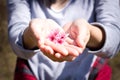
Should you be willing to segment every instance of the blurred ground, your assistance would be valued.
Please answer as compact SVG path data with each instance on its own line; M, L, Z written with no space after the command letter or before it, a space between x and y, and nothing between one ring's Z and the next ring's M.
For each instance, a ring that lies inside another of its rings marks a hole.
M15 60L16 58L11 49L8 43L7 30L7 18L6 9L6 5L5 0L0 0L0 80L13 80L13 73L15 65Z
M13 75L15 64L16 57L13 53L10 47L8 42L7 29L7 19L6 4L5 2L7 1L3 0L0 0L0 80L13 80ZM112 80L120 80L120 54L114 57L114 58L109 61L111 62L109 62L113 70Z

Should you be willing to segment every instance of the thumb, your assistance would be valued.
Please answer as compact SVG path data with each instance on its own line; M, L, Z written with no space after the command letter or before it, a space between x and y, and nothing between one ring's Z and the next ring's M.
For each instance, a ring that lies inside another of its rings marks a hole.
M86 42L85 42L87 37L87 33L88 33L86 28L84 27L80 28L82 29L78 29L80 30L78 34L77 35L76 39L76 43L79 47L84 48L86 46Z
M63 26L63 30L66 32L68 32L68 30L72 24L72 22L70 22L68 23Z
M82 47L80 48L84 48L85 44L84 39L84 35L82 38L82 35L78 35L80 36L77 36L76 41L75 41L77 46Z

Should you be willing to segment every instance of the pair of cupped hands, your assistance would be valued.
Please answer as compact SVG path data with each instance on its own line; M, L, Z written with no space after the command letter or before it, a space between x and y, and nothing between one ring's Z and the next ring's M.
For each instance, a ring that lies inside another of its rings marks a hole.
M90 38L90 31L88 26L91 25L88 22L82 19L79 19L72 22L67 23L62 27L61 27L54 21L50 19L34 19L30 22L29 26L25 32L24 36L25 36L24 38L27 36L27 38L25 39L24 40L24 43L28 49L35 47L37 47L42 51L44 55L51 59L51 60L59 62L68 61L72 61L83 52ZM28 45L27 41L30 42ZM28 39L30 40L27 40Z

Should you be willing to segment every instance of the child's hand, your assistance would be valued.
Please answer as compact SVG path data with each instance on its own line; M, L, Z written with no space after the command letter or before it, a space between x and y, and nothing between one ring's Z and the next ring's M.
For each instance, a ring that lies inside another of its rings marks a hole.
M61 31L57 28L52 30L51 29L50 33L46 38L45 45L41 45L39 46L42 51L43 53L44 51L44 54L50 58L55 61L60 61L58 62L63 61L71 61L75 59L78 55L79 54L78 51L78 47L73 45L68 44L65 40L67 37L68 39L68 34L65 34L65 32ZM51 50L49 49L52 48ZM46 44L46 48L45 46ZM51 53L53 54L50 54Z
M63 61L67 61L65 60L69 61L73 60L78 54L78 52L76 50L77 47L70 45L65 41L64 40L66 36L66 35L61 27L55 22L49 19L35 19L31 21L29 26L25 31L23 37L23 39L24 47L28 49L33 49L37 47L38 48L43 52L46 56L55 61L59 61L59 62ZM53 33L50 31L54 31L54 33ZM49 35L51 34L54 36Z
M69 43L69 44L74 45L79 47L79 54L81 54L84 50L85 49L88 42L90 38L90 29L89 28L90 24L86 21L82 19L81 19L74 21L66 24L63 29L65 30L65 32L69 34L70 39L65 40Z
M39 46L37 45L45 44L44 43L44 42L49 33L52 29L57 28L61 31L62 31L62 27L61 29L60 26L52 20L48 19L33 19L30 23L28 28L24 31L23 38L23 40L25 48L29 49L33 49L34 48ZM38 43L39 40L39 44Z

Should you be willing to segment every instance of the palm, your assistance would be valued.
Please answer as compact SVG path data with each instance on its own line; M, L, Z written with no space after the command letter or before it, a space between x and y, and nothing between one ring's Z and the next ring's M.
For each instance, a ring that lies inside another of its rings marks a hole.
M64 27L65 32L69 34L69 38L71 39L67 39L67 42L71 44L79 47L83 49L83 51L86 46L88 41L89 41L90 37L90 32L88 26L90 25L84 20L76 20L76 21L69 23L67 23Z
M44 20L38 19L34 21L33 22L30 27L30 32L31 30L30 34L31 34L34 41L35 43L36 41L39 48L44 54L45 55L51 59L57 61L72 60L73 60L74 57L71 56L75 55L75 56L79 53L76 51L76 47L71 45L64 40L66 36L64 31L58 24L51 20Z

